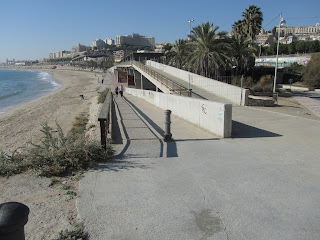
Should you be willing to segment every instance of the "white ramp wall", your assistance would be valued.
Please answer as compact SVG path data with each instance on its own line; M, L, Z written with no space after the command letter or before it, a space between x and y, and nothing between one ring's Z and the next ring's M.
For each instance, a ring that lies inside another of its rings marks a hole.
M190 84L196 86L214 94L221 97L225 98L229 100L234 104L240 105L244 106L247 105L248 100L249 90L245 89L225 83L212 79L208 78L186 71L166 65L156 62L148 60L146 63L148 65L163 71L169 74L179 78L187 83L188 83L190 78Z
M129 88L126 88L125 91L130 94L137 97L141 98L154 105L165 110L167 109L171 110L173 114L202 128L209 131L214 134L220 137L226 138L231 137L232 127L232 104L225 104L204 100L161 93L152 91Z

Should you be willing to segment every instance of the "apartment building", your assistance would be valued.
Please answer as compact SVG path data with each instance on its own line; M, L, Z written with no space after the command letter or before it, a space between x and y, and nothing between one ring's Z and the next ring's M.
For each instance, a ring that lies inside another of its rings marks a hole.
M104 41L100 39L95 39L97 40L93 40L92 43L92 48L96 47L96 48L100 49L104 48L105 44L105 42Z
M106 45L114 45L115 43L115 41L114 40L110 38L106 38L104 41Z
M90 48L92 47L90 47L83 45L81 45L80 43L77 45L72 47L72 52L84 52L92 49Z
M299 26L295 27L285 26L281 26L280 30L280 34L283 36L294 35L298 36L303 35L309 35L320 34L320 23L318 23L314 26ZM279 25L275 27L276 32L278 35L279 30Z
M136 46L150 46L153 50L155 47L155 39L154 37L150 37L142 36L138 34L131 34L133 35L128 35L124 36L118 35L116 37L116 45L119 46L125 44Z

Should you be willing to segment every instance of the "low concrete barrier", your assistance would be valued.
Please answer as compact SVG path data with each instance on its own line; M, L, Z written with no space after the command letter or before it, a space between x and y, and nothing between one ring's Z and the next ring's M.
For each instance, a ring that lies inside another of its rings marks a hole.
M156 92L152 91L129 88L125 88L125 92L137 97L141 98L154 105L160 108L165 110L167 109L171 110L173 114L210 132L220 137L225 138L231 137L232 127L232 104L225 104L204 100L192 98L173 95Z
M146 65L152 66L169 74L175 76L188 83L190 79L190 84L196 86L214 94L229 100L234 104L240 105L244 106L247 105L248 100L249 90L245 89L242 89L239 87L225 83L212 79L208 78L186 71L166 65L156 62L148 60L146 63ZM242 95L241 93L242 90Z

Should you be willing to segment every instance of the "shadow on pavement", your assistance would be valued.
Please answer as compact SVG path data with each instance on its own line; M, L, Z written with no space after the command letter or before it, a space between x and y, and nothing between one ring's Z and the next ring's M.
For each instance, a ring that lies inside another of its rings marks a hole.
M163 138L164 134L164 130L154 122L143 112L134 104L124 97L125 99L134 109L136 111L151 125L153 129L157 131ZM178 157L177 147L175 141L173 140L174 141L167 142L167 157ZM162 149L163 149L163 142L159 139L160 140ZM161 156L162 158L162 155Z
M236 121L232 121L232 138L254 138L273 137L278 137L283 136L269 131L247 125Z
M134 104L129 100L125 97L123 97L133 109L139 113L144 119L145 120L150 124L152 128L158 132L162 137L164 136L164 132L163 129L162 129L143 112ZM161 152L160 157L163 157L163 143L161 139L159 139L161 147ZM150 131L152 131L151 128Z
M128 170L136 168L145 169L149 169L151 165L151 164L146 165L148 164L141 163L134 161L131 160L129 161L119 159L115 159L103 164L98 164L100 165L93 170L98 171L104 171L119 172L123 170Z
M123 141L118 120L116 113L115 105L116 107L115 101L112 101L112 134L112 143L115 144L123 144Z

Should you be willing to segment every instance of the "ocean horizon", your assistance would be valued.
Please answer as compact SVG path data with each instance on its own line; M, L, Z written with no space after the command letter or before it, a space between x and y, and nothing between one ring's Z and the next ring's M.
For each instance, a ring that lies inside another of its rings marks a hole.
M48 72L29 70L4 69L0 69L0 114L11 108L24 103L29 102L40 97L61 87L59 83L52 78L52 74L48 73Z

